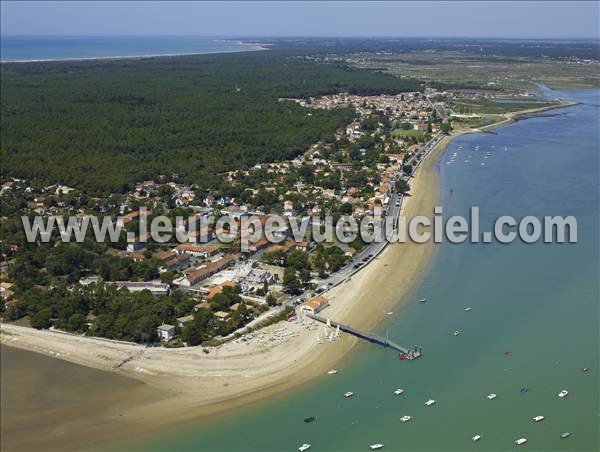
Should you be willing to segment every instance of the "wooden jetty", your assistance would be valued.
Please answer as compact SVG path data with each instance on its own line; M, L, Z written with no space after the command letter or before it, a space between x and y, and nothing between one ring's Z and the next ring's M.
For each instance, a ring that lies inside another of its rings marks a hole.
M346 332L360 338L385 347L388 347L400 352L400 359L411 360L421 357L423 352L419 349L414 349L410 350L392 341L387 338L383 338L374 334L368 333L338 322L314 314L306 313L306 316L317 321L330 325L335 328L339 328L341 331Z

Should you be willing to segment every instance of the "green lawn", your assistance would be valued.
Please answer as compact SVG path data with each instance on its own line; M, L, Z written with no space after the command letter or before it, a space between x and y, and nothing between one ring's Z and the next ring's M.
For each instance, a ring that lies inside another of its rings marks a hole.
M418 131L413 129L409 130L406 130L399 129L392 131L392 135L404 138L410 137L423 138L426 134L426 132Z

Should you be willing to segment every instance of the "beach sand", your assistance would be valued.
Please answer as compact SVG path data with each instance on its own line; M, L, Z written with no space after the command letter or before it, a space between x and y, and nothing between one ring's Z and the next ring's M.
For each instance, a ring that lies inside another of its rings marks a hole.
M198 347L181 349L149 348L129 344L46 331L39 331L7 324L2 325L2 343L103 371L108 377L119 377L114 382L115 392L108 397L101 389L97 394L89 393L83 388L72 391L77 381L69 382L70 392L79 392L91 398L89 403L58 404L61 415L57 417L56 410L39 410L35 404L29 406L31 413L35 413L35 422L31 422L25 405L19 415L2 424L3 450L48 448L67 449L97 446L112 441L135 438L143 433L179 425L207 415L226 411L298 386L326 373L357 343L358 339L348 335L333 343L316 344L316 325L307 320L304 324L292 323L277 324L260 331L265 341L229 342L206 354ZM332 304L321 315L370 331L424 276L434 245L407 243L391 244L372 262L346 282L333 289L328 295ZM433 215L433 207L438 199L437 171L434 166L438 156L449 140L447 136L419 168L412 182L412 196L407 197L403 206L403 215ZM284 326L289 336L273 342L266 340ZM56 386L39 381L40 394L54 393ZM18 368L14 373L29 373L34 370ZM26 428L17 426L19 418L26 423ZM10 355L5 361L10 367ZM9 381L18 381L14 375Z
M138 439L146 433L182 425L208 415L225 412L246 404L295 388L326 374L359 340L345 333L338 342L317 344L316 331L323 326L307 319L301 322L285 322L262 329L250 342L234 341L218 347L205 354L200 347L169 349L160 347L146 348L136 345L49 331L40 331L8 324L2 324L2 344L35 352L98 370L108 378L114 377L114 393L89 393L83 388L74 390L91 399L89 403L59 404L60 416L52 409L39 410L34 403L25 406L18 416L2 423L3 450L97 448L116 441ZM373 329L425 276L435 245L408 243L389 244L380 255L350 279L329 291L330 306L320 313L325 316L367 331ZM405 216L425 215L433 218L433 208L439 198L437 163L439 154L454 136L442 139L417 170L412 182L411 195L406 198L402 209ZM39 383L38 395L29 394L29 399L56 392L55 385ZM79 385L73 380L66 385L71 391ZM33 372L19 367L14 374ZM19 418L24 426L17 425ZM10 366L10 356L5 362Z
M159 347L146 348L140 345L51 331L40 331L11 324L2 324L0 338L3 345L2 391L10 396L2 404L2 450L50 450L116 448L121 444L138 441L146 434L161 430L181 427L208 415L216 415L315 381L338 363L359 340L347 334L335 342L318 344L315 335L324 327L310 319L295 322L284 322L262 329L249 341L231 341L204 353L201 347L170 349ZM331 304L319 314L369 332L400 303L407 302L407 294L426 277L435 247L434 243L418 244L409 241L388 245L381 254L348 280L327 292ZM409 218L420 214L431 218L440 193L437 166L439 155L451 140L465 133L476 133L502 126L532 114L558 107L554 106L512 113L503 121L478 129L461 130L443 138L422 163L411 180L411 195L405 198L401 214ZM36 352L51 358L22 355L12 359L5 346ZM90 380L98 383L92 390L89 384ZM559 107L573 105L564 101ZM66 378L57 377L62 371Z

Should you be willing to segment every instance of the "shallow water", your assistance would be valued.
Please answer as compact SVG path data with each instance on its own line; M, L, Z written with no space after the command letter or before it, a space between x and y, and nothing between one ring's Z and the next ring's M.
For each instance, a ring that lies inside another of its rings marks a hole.
M2 61L59 60L72 59L159 55L188 54L196 54L253 50L256 46L243 45L232 42L227 42L208 37L192 36L174 36L112 37L108 36L102 37L79 37L63 36L43 37L27 36L23 37L13 36L3 36L0 42L1 48Z
M415 362L400 362L392 351L363 342L344 361L337 376L327 376L293 393L248 407L214 421L209 420L144 441L139 449L174 450L296 450L303 442L312 444L312 450L366 450L371 443L384 443L386 450L511 450L517 438L527 437L530 450L598 450L599 294L598 278L599 186L598 90L572 91L565 95L585 104L558 111L556 115L532 118L498 129L493 133L462 136L451 143L439 161L444 215L466 214L472 204L481 207L481 230L491 229L492 221L500 215L524 216L575 215L578 222L578 244L442 244L435 257L428 279L412 293L414 301L406 304L379 331L402 345L421 345L426 355ZM560 400L557 395L562 388L570 390L569 396ZM429 397L438 400L431 408L423 405ZM400 386L406 392L397 398L392 392ZM403 414L413 416L412 422L400 423ZM533 423L532 416L545 415L545 421ZM317 416L315 423L302 422L306 416ZM470 437L480 433L482 440L473 444ZM345 391L355 391L354 398L343 398ZM572 432L569 439L559 438L564 431ZM499 395L494 401L485 397L491 392ZM415 302L425 296L428 303Z

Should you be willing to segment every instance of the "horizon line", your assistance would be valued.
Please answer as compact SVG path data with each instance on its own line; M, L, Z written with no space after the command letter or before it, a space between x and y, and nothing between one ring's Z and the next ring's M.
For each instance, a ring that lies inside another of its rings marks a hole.
M586 41L600 42L600 36L593 37L585 36L520 36L516 37L502 36L459 36L437 35L408 36L396 35L227 35L177 34L92 34L88 35L68 34L55 34L51 35L43 34L0 34L0 38L8 38L13 37L30 38L106 38L110 37L131 38L168 37L192 37L215 38L248 39L454 39L458 40L462 39L485 40L513 40L518 41L531 40Z

